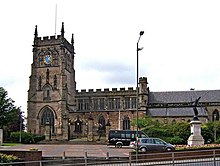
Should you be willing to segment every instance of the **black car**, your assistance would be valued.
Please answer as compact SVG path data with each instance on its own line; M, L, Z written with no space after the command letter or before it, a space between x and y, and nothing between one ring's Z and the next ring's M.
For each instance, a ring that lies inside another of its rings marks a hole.
M115 145L115 147L120 148L123 146L129 146L131 141L135 141L136 139L137 131L131 130L110 130L108 140L108 145ZM146 134L141 131L138 131L138 138L144 138L149 137Z

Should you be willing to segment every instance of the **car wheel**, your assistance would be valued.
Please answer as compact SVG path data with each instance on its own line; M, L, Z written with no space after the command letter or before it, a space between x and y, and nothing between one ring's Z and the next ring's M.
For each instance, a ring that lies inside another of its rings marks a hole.
M167 149L166 147L166 151L172 151L172 149L168 147Z
M146 152L148 150L144 147L143 147L141 148L140 149L141 152Z
M122 148L122 144L120 143L116 143L116 148Z

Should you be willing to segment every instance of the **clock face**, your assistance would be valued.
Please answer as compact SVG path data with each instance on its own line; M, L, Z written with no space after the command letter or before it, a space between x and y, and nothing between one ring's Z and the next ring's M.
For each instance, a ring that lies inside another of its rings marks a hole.
M44 63L47 64L51 64L52 60L52 56L50 55L46 55L44 59Z

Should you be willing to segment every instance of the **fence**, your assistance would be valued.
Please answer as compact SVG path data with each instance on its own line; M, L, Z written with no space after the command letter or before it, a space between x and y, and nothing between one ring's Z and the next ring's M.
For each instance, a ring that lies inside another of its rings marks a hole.
M87 153L85 153L85 156L80 158L76 158L63 156L62 158L55 158L45 159L41 161L18 162L10 163L0 163L0 165L21 166L59 166L97 166L142 166L170 166L220 166L220 149L216 149L214 150L203 150L183 151L156 153L139 153L137 156L136 153L130 153L128 157L122 157L124 158L117 157L113 157L106 155L106 158L92 157L87 156Z

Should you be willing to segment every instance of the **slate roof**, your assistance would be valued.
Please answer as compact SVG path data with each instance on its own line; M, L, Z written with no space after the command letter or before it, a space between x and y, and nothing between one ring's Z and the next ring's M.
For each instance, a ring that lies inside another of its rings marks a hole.
M180 91L160 92L150 92L149 95L149 103L175 103L190 102L195 101L198 97L202 98L198 101L201 102L220 102L220 90L205 90L197 91L194 90L190 91ZM148 112L148 115L155 117L157 116L164 117L164 116L171 117L186 116L193 117L194 113L193 108L187 107L183 107L185 108L149 108L147 112ZM207 116L206 108L202 107L197 107L199 117L200 116Z
M199 97L201 97L202 98L198 101L201 102L220 102L220 90L205 90L197 91L194 90L190 91L179 91L161 92L150 92L149 95L149 103L173 103L190 102L194 101Z
M177 116L184 117L193 117L194 115L194 113L193 108L186 107L184 108L152 108L148 109L148 112L147 110L149 116L156 117L156 116L161 117L179 117ZM207 113L204 107L199 107L197 108L198 112L198 115L201 116L207 116Z

